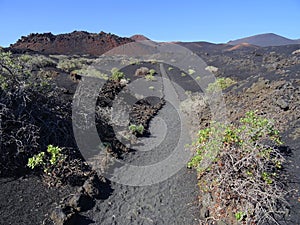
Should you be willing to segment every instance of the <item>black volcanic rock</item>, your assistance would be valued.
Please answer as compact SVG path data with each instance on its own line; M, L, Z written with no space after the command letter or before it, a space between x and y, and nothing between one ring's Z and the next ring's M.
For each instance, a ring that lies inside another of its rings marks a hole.
M235 40L227 42L231 45L236 45L244 43L247 43L252 45L256 45L261 47L276 46L287 45L296 44L300 44L300 40L294 40L290 39L271 33L267 33L265 34L261 34L248 37Z
M115 35L109 33L101 32L99 34L84 32L86 31L73 31L75 32L64 34L54 35L51 33L36 34L31 34L25 37L23 36L14 44L10 46L12 49L23 50L31 50L48 54L87 54L95 56L98 56L114 48L127 43L133 42L134 40L127 38L119 37Z

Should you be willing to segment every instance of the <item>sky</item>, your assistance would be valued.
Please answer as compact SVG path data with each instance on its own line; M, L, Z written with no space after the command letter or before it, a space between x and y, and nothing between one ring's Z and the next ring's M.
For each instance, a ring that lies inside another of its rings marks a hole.
M263 33L275 33L293 39L300 39L300 0L186 0L180 1L158 0L146 1L138 0L58 0L0 0L0 46L7 47L18 40L21 36L25 36L31 33L39 33L50 32L54 34L67 33L75 30L96 33L102 31L124 37L129 37L135 34L142 34L155 41L206 41L216 43L225 43L231 40Z

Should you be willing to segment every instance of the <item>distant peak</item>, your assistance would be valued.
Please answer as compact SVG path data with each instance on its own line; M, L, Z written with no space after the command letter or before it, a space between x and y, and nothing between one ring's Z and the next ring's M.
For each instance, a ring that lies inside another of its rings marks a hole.
M139 34L137 34L132 36L129 38L136 41L140 41L151 40L149 38L145 37L146 36Z
M241 44L246 42L252 45L256 45L262 47L273 46L277 46L293 44L297 44L298 41L296 40L289 39L282 36L278 35L274 33L263 33L265 34L260 34L247 37L231 41L228 42L228 44L233 45Z

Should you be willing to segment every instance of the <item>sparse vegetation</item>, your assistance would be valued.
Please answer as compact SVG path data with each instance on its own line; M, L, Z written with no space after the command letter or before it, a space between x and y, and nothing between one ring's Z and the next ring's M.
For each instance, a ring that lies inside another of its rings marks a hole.
M89 65L94 62L94 60L85 58L64 58L60 59L57 65L57 68L61 69L67 72L72 72L72 71L81 69L88 65Z
M212 73L216 73L218 70L218 68L213 66L208 66L204 69Z
M130 65L139 65L140 63L141 62L137 59L133 59L131 58L129 62Z
M149 75L154 76L156 73L157 72L153 69L150 69L149 71Z
M196 71L192 69L188 69L188 73L189 75L193 75Z
M112 75L112 77L111 75L112 80L117 81L119 81L125 77L123 72L119 71L117 68L113 68L111 71Z
M45 152L41 152L28 159L28 161L27 166L31 168L32 169L36 168L38 166L42 166L44 172L47 173L52 170L51 169L51 168L66 158L66 156L62 154L62 149L58 147L56 147L52 145L48 145L47 150L48 155L47 156Z
M145 129L143 125L141 124L138 125L132 124L129 126L129 130L134 134L138 134L142 135L144 133L144 129Z
M22 60L26 65L28 67L31 69L39 68L52 67L50 66L54 67L58 64L52 59L43 55L35 55L33 56L25 54L20 56L20 60Z
M105 80L109 80L107 79L109 78L107 74L103 73L96 69L92 67L87 67L77 70L72 71L72 73L78 74L86 76L94 77Z
M209 92L213 92L218 90L219 89L223 90L236 83L236 81L235 81L230 78L217 78L215 82L214 83L210 83L208 86L206 91Z
M148 81L155 81L156 79L153 75L149 74L145 76L145 79Z
M262 223L266 221L272 222L276 221L276 216L284 214L287 203L285 198L287 193L285 189L284 180L282 173L282 169L285 159L278 149L277 146L282 144L278 131L270 120L257 116L255 112L251 111L237 123L233 124L226 124L214 123L209 127L199 131L198 139L194 146L196 153L188 164L188 168L196 168L199 175L199 186L202 192L211 194L213 201L209 208L211 217L220 220L225 220L234 217L238 220L250 224Z
M28 158L37 153L40 148L44 148L51 142L56 145L65 146L68 142L68 146L76 145L71 137L72 126L70 126L68 118L71 118L70 104L61 98L62 90L56 86L49 77L43 76L38 72L32 73L32 64L29 64L31 58L26 55L24 57L13 55L9 52L0 52L0 76L1 80L0 99L1 105L0 110L1 124L0 128L1 146L0 175L3 176L11 174L26 173L24 169L27 163Z
M135 76L144 76L148 74L149 72L149 68L145 67L142 67L138 68L135 72Z

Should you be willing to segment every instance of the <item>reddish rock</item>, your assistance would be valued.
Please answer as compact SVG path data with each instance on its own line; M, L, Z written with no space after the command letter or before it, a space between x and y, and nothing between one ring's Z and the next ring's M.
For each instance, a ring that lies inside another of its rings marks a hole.
M114 48L127 43L133 42L133 40L129 38L118 37L118 36L109 33L101 32L98 34L94 33L90 33L82 31L73 31L75 32L64 34L54 35L51 33L36 34L31 34L25 37L23 36L14 44L9 47L20 50L31 50L45 53L50 54L67 54L65 55L74 54L88 54L94 56L98 56Z
M137 34L130 37L130 38L135 41L140 41L151 40L143 35Z

